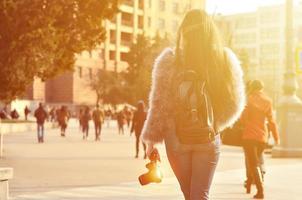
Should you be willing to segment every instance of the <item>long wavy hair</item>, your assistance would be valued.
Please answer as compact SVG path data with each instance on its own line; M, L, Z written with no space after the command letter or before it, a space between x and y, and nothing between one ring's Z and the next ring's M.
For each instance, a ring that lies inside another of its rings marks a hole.
M198 73L198 75L202 80L206 81L207 88L212 102L214 113L221 113L225 106L223 102L223 98L234 98L231 91L232 89L232 75L230 67L230 62L225 52L222 39L213 19L205 11L199 10L190 10L185 16L179 28L177 38L175 56L176 66L180 69L191 69Z

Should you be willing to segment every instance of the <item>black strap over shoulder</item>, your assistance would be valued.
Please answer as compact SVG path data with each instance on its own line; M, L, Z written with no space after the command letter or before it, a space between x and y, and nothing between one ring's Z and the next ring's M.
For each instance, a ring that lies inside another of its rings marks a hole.
M175 110L176 133L181 143L188 144L197 144L209 142L213 140L216 133L214 126L214 118L213 111L210 98L208 92L207 93L206 81L200 79L195 71L191 70L184 70L179 72L175 78L174 84L176 101Z

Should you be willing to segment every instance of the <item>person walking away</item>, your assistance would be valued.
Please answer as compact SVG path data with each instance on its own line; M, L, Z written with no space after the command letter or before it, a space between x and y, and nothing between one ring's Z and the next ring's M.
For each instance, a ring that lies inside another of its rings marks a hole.
M262 91L264 87L262 82L258 80L254 80L250 86L250 93L247 104L246 108L243 114L244 127L243 138L243 143L245 154L248 164L250 175L247 180L246 187L248 194L250 191L251 185L254 180L257 190L257 192L254 198L259 199L264 199L264 191L263 184L262 175L260 167L261 163L261 156L263 159L263 153L268 137L268 132L266 124L266 120L268 122L268 126L274 138L276 144L279 144L279 135L276 123L273 116L273 111L271 99Z
M232 126L240 116L245 106L245 95L242 69L236 55L229 49L223 46L221 37L212 17L207 15L205 11L196 9L187 12L179 28L175 51L170 48L166 48L155 61L152 74L152 84L149 99L149 109L142 133L142 137L147 146L147 155L150 156L154 149L154 145L164 141L169 162L176 176L186 200L209 200L209 192L219 157L221 143L219 133L226 128Z
M132 113L130 109L126 106L124 108L124 113L127 124L128 129L130 127L130 123L132 118Z
M106 120L107 124L107 128L111 127L110 126L110 121L111 121L113 117L113 113L111 109L109 107L105 112Z
M24 114L26 122L28 120L28 116L31 111L28 107L27 105L24 109Z
M51 122L55 122L55 118L56 112L55 114L55 109L53 106L50 110L49 114L50 116L50 120Z
M83 140L86 140L88 138L89 130L89 121L91 120L91 116L89 107L87 106L84 111L84 112L82 116L82 128L83 136Z
M124 126L126 119L125 120L125 115L123 111L119 111L117 114L118 131L118 133L124 135Z
M62 106L58 113L58 121L60 128L61 133L61 137L65 137L66 127L67 129L68 121L70 116L66 106Z
M135 147L136 149L136 153L135 158L138 158L139 152L139 144L141 140L140 138L143 126L146 119L146 115L144 102L143 101L139 101L137 107L137 111L134 112L134 117L133 115L131 130L131 135L134 131L136 139L136 143ZM143 144L144 152L144 159L148 158L147 157L146 152L146 147L145 143L141 143Z
M42 103L39 103L39 106L35 111L34 115L36 119L37 125L37 130L38 142L40 143L44 143L44 125L46 118L47 120L48 115L46 111L43 107Z
M97 105L95 110L93 112L92 118L94 123L95 129L95 141L100 141L100 137L102 126L102 124L104 120L104 113L99 107L99 105Z
M244 182L244 187L246 188L246 192L249 193L250 193L251 184L254 184L254 180L253 180L251 171L249 166L247 157L246 153L243 148L245 160L246 174L246 179ZM262 180L264 183L264 174L266 173L265 168L264 157L263 153L261 149L258 149L257 154L259 155L257 155L259 159L259 164L258 162L261 172L262 176ZM252 92L251 87L253 80L250 80L246 82L246 88L245 86L246 94L247 99L253 91ZM239 120L242 125L242 127L244 127L242 118ZM269 131L269 125L266 121L266 125ZM242 131L243 132L244 128ZM244 111L243 112L244 114Z
M79 124L79 128L82 132L82 122L83 110L81 107L78 113L78 120Z

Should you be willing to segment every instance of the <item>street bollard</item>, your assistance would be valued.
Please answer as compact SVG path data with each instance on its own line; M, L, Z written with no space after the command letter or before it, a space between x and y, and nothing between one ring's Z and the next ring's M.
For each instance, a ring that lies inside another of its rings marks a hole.
M280 146L273 148L272 155L274 157L288 157L286 158L293 157L302 157L302 136L301 132L302 116L302 104L285 104L279 107L278 110L277 119L279 127L280 137L280 142L281 142Z
M13 178L13 169L11 168L0 168L0 200L8 200L9 198L9 180Z

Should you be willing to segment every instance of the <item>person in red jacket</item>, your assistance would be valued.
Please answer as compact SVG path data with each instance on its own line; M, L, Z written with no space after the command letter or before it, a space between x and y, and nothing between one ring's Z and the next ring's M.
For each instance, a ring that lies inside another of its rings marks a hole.
M249 176L246 185L247 191L249 194L251 185L254 181L256 185L257 189L257 193L253 198L260 199L264 198L263 183L262 176L260 168L260 162L266 143L267 143L269 131L272 133L275 143L279 144L279 136L276 123L273 117L273 112L272 103L269 97L264 94L263 89L263 83L258 80L254 80L251 84L247 104L242 117L244 125L243 137L243 145L251 176Z

